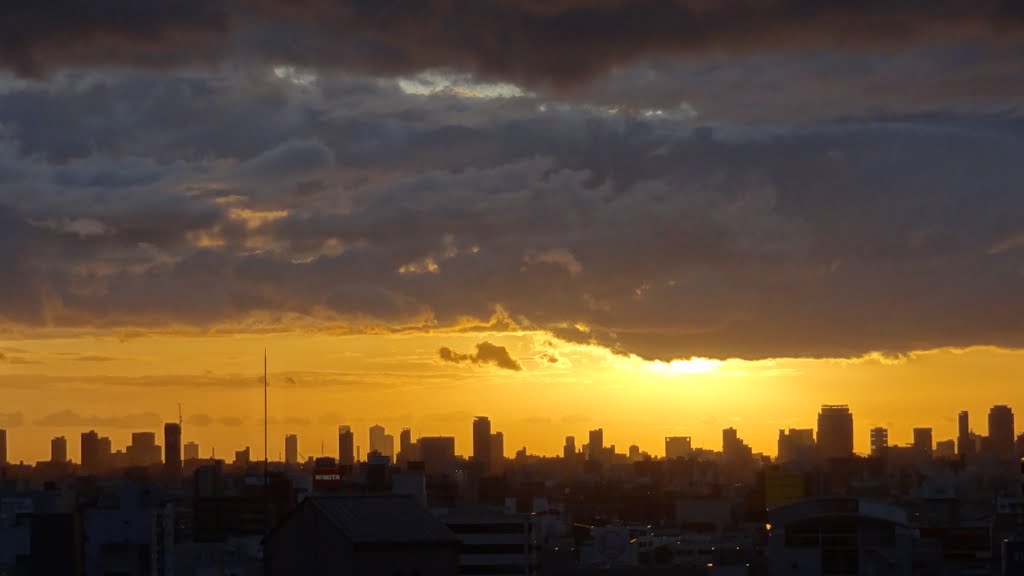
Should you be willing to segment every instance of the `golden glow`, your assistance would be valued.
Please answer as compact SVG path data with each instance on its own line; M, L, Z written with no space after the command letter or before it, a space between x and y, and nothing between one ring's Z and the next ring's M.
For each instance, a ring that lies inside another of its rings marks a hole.
M199 442L206 456L214 446L220 456L244 446L262 446L262 352L267 347L270 356L271 454L278 455L285 433L299 433L302 454L332 453L338 424L351 424L363 446L367 428L377 422L392 430L411 425L415 435L448 434L457 436L457 450L467 452L473 415L489 414L497 430L505 432L509 454L525 445L534 453L557 454L566 435L584 438L589 428L604 427L607 441L623 451L631 443L660 456L665 435L690 435L698 446L720 449L721 429L733 425L755 450L774 454L778 428L813 427L821 403L849 403L854 411L857 451L867 451L868 430L875 425L889 426L892 443L909 443L913 426L933 426L936 440L954 437L957 410L970 409L976 431L984 434L987 411L992 404L1017 402L1024 352L984 348L924 351L897 358L874 354L855 360L778 359L761 361L694 359L658 363L612 353L601 347L560 341L541 331L487 331L486 326L516 327L498 318L449 331L346 334L342 331L260 330L258 322L243 327L255 333L182 331L178 333L126 332L34 331L9 334L0 341L0 382L5 400L0 416L9 429L12 459L30 461L46 458L50 436L62 434L76 440L80 432L95 428L123 447L140 421L176 421L179 401L185 411L185 439ZM521 373L486 365L444 363L437 353L441 346L470 351L483 340L506 348L523 366ZM63 428L45 417L66 410L74 411L72 425ZM77 458L77 439L70 452Z

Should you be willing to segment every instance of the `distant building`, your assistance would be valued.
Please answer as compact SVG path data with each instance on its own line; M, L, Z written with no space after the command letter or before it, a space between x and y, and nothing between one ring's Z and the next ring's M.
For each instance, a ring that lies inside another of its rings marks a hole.
M64 463L68 462L67 440L63 435L52 439L51 442L51 457L50 461L53 463Z
M931 456L933 452L933 437L932 428L928 427L919 427L913 429L913 445L915 449L929 456Z
M975 452L975 443L972 437L969 422L969 415L968 411L960 411L958 415L958 425L957 448L957 452L959 456L963 457L972 456Z
M386 431L384 427L379 425L370 426L368 433L369 445L369 452L377 452L381 454L386 454Z
M473 436L473 449L472 458L481 466L484 473L489 472L491 459L490 451L491 447L491 423L488 417L479 416L474 419L472 432Z
M154 432L133 432L131 444L126 449L128 461L130 466L149 466L161 463L161 447L156 444L156 436Z
M439 476L450 473L455 463L455 437L420 437L417 442L420 459L424 465L425 471L428 476Z
M692 442L691 437L684 436L665 437L665 455L666 459L686 458L690 456L692 452Z
M815 448L814 429L797 429L791 428L787 430L779 430L779 435L777 445L777 462L788 462L800 459L813 459Z
M886 457L889 446L888 430L883 427L873 427L870 432L870 440L871 456L875 458L882 458Z
M390 495L342 497L308 497L264 539L266 576L289 576L295 574L329 574L341 576L392 576L396 575L453 576L459 574L459 540L441 521L410 497Z
M6 429L0 429L0 466L8 464L8 448L7 433Z
M563 456L566 460L570 460L574 458L576 454L576 444L574 436L566 436L565 441L563 448Z
M251 461L251 450L248 446L242 450L235 452L233 464L235 466L247 466Z
M287 464L294 465L298 463L299 459L298 440L298 436L294 434L286 435L285 442L285 461Z
M853 455L854 438L853 431L853 417L847 405L823 405L818 416L818 456L823 459L838 458L847 458Z
M100 436L93 430L81 434L81 448L80 463L82 468L86 473L93 474L99 474L102 470L102 465L100 459Z
M595 461L601 460L604 452L604 436L603 429L598 428L589 432L588 454L587 455L588 460Z
M736 461L750 459L752 456L752 449L743 442L738 436L738 431L734 428L730 427L723 430L723 440L722 451L724 459Z
M166 423L164 427L164 458L165 468L168 473L172 475L180 475L182 471L182 429L180 424L176 423Z
M383 440L383 444L381 454L386 457L390 460L394 461L395 451L395 439L393 435L389 434L385 434Z
M417 460L417 456L414 454L411 429L404 427L399 436L399 451L396 460L399 464L404 464L409 461Z
M504 436L503 432L493 432L490 438L490 472L493 474L501 474L504 470L505 451L504 446Z
M339 427L338 434L339 451L338 464L344 466L350 466L354 465L356 459L354 439L354 435L350 427L344 425Z
M198 444L194 442L187 442L184 446L184 458L186 461L193 460L198 460L200 457L200 448Z
M952 439L941 441L936 443L934 454L935 458L945 459L947 460L956 458L956 441Z
M534 554L534 541L532 527L526 516L506 513L490 509L455 508L440 517L461 542L459 562L461 574L522 575L538 574L537 558Z
M1014 457L1015 445L1014 415L1011 408L1004 405L997 405L990 409L988 422L989 428L988 439L988 448L991 453L999 458L1010 459Z

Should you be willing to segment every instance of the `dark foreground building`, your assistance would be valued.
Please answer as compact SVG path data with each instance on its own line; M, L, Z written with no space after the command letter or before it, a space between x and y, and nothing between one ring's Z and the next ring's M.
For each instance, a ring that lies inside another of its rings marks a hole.
M267 536L265 543L266 576L304 575L361 576L453 576L459 573L459 540L441 521L410 497L390 495L366 496L311 497L306 499Z

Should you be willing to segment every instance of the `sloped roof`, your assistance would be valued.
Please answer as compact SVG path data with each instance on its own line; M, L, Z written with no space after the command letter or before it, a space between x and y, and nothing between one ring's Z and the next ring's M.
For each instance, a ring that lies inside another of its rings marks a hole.
M443 522L410 497L398 495L375 495L371 496L319 496L307 498L307 502L324 515L354 544L397 543L457 543L458 539Z

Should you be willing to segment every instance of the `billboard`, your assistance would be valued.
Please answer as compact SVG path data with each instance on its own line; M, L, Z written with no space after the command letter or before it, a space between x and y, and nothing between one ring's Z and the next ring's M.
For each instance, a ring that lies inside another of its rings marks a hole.
M341 468L335 467L333 468L318 468L313 471L313 491L330 491L340 488L344 476Z

